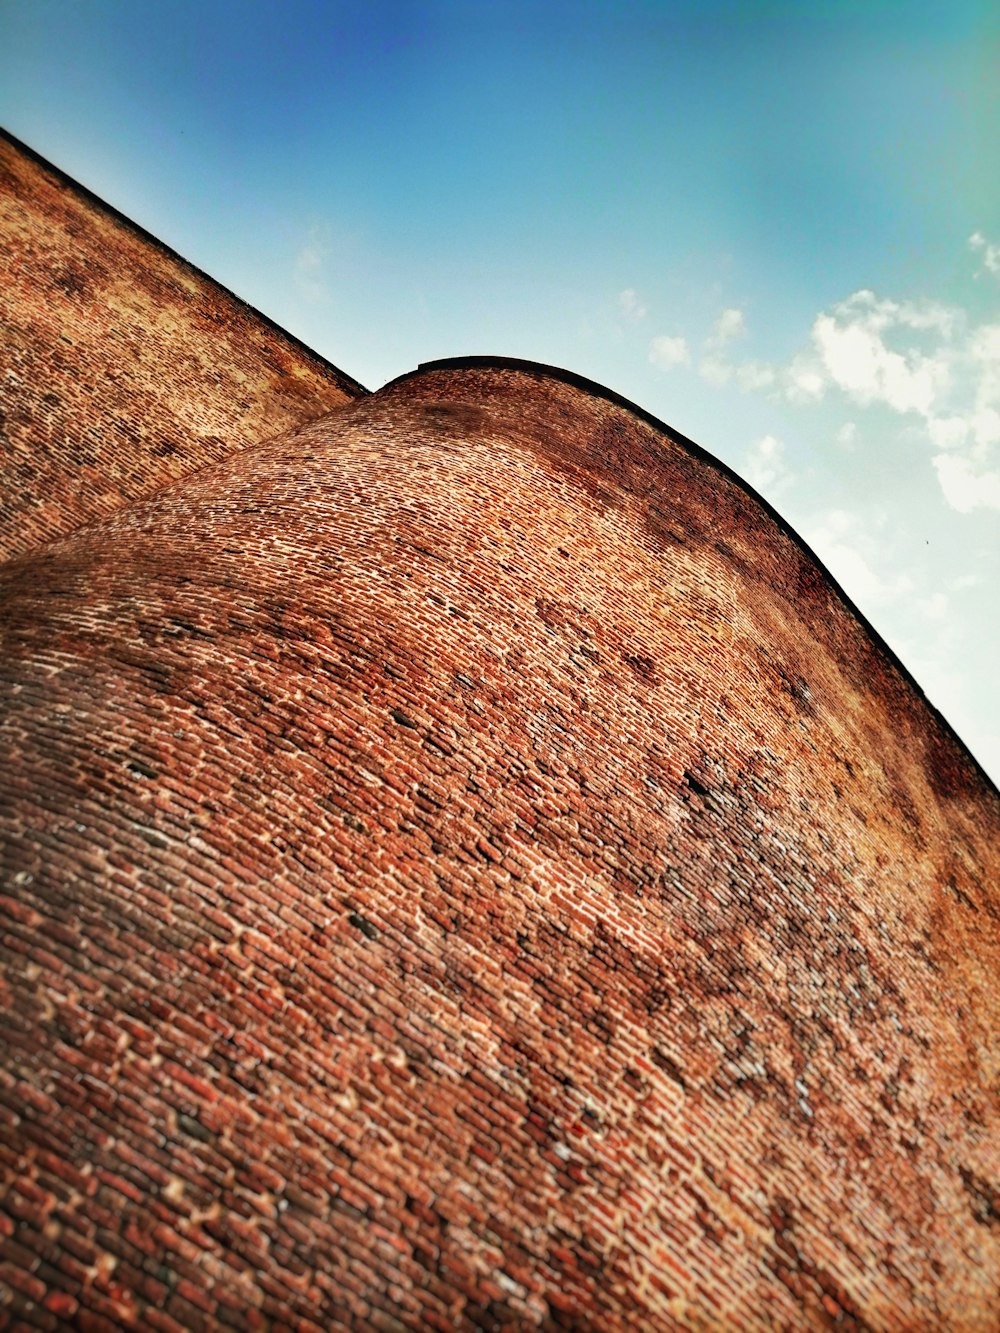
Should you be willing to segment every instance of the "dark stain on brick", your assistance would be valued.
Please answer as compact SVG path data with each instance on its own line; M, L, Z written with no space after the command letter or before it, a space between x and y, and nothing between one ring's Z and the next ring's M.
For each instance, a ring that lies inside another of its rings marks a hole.
M653 1047L650 1053L653 1063L666 1072L682 1090L687 1091L687 1084L681 1068L671 1056L660 1047Z
M701 797L708 797L710 789L690 771L685 770L683 776L686 783L691 790L697 795Z
M377 938L379 933L376 927L364 917L356 913L352 912L348 918L350 924L367 938L373 940Z
M655 682L655 663L650 656L640 653L624 654L623 659L639 678L645 681Z
M964 1167L960 1167L959 1171L963 1185L970 1198L972 1214L979 1223L991 1227L1000 1227L1000 1189L992 1185L983 1177Z

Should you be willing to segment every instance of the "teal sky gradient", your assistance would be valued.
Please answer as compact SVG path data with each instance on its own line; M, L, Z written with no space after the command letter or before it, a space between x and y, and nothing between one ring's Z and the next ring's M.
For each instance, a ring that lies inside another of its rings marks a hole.
M811 543L994 776L1000 775L1000 734L996 706L1000 484L1000 346L1000 88L1000 11L994 3L597 3L382 3L0 0L0 120L8 129L371 388L432 357L478 353L509 354L566 366L626 394L740 470ZM847 300L868 289L876 306Z

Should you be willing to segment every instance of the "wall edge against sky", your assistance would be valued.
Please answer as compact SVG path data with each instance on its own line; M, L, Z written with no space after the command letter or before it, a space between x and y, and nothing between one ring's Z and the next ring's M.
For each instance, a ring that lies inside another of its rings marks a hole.
M926 707L935 721L955 743L994 797L1000 800L1000 787L989 774L946 716L933 702L910 670L869 619L854 602L819 557L786 518L729 465L649 411L612 389L573 371L539 362L509 356L477 354L468 356L448 357L419 363L415 369L403 373L383 385L385 389L430 371L488 369L505 370L564 383L625 410L670 439L733 483L762 509L813 565L817 568L832 592L861 627L871 642Z
M88 203L190 273L230 298L255 320L330 372L338 387L352 398L366 397L371 391L350 375L200 267L51 161L25 143L1 125L0 137L41 168L57 177L62 186L76 192Z
M999 800L1000 789L942 711L932 702L914 675L792 525L734 469L703 447L620 393L573 371L524 358L480 354L432 359L387 381L382 390L429 371L475 369L507 370L564 383L625 410L670 439L734 483L764 511L822 575L830 589L860 626L878 651L922 701L934 719ZM0 125L0 137L87 202L191 274L224 294L256 321L330 373L337 386L354 400L368 397L372 392L318 352L125 214Z

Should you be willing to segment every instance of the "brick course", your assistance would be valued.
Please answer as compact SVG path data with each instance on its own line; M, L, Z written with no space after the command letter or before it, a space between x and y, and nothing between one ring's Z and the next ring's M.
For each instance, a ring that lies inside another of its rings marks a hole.
M996 1022L1000 950L996 792L792 536L722 470L623 406L538 371L476 367L427 370L166 488L1 569L6 690L5 1017L6 1288L12 1316L100 1327L602 1328L995 1328L1000 1273Z

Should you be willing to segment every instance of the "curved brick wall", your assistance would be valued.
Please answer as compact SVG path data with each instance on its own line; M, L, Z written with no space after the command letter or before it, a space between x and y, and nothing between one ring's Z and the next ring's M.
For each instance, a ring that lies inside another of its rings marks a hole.
M0 131L0 348L0 559L19 554L177 478L365 393L360 386L9 136Z
M997 1328L1000 1272L997 1006L1000 972L997 794L793 538L721 469L622 405L540 371L432 368L207 470L0 569L5 696L3 963L6 1053L0 1088L6 1192L0 1210L6 1315L43 1327L471 1329Z

